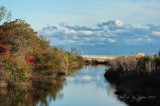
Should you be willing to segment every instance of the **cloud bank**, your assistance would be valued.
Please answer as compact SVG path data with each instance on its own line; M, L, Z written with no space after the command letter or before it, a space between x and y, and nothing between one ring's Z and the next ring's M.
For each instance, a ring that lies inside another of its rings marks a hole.
M156 25L152 24L142 25L136 26L129 24L127 24L119 20L110 20L110 21L98 23L95 28L84 26L74 25L70 25L67 23L60 23L59 26L51 26L43 27L39 32L40 35L42 35L50 40L52 45L57 45L61 46L66 45L92 45L90 46L99 45L104 45L108 44L108 45L112 44L125 45L136 45L155 44L160 44L160 25Z

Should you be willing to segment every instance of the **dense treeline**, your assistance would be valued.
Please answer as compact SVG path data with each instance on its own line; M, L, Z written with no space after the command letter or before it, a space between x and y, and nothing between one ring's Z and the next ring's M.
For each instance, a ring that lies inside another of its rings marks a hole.
M15 85L13 83L21 82L25 82L29 80L32 76L33 78L33 74L37 73L42 75L49 75L61 73L66 73L66 71L70 65L78 65L78 64L83 62L83 58L77 54L75 54L72 52L66 52L62 49L57 47L51 47L48 40L47 40L43 37L38 35L31 27L31 26L24 21L22 20L18 20L18 19L14 21L7 21L0 25L0 83L0 87L3 87ZM9 13L7 14L5 7L1 7L0 10L1 15L0 16L0 21L4 19L5 17L9 17Z

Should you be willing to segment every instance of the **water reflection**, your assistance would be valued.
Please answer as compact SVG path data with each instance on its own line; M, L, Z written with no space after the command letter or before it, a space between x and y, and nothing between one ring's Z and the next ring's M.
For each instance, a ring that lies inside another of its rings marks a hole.
M40 78L38 78L37 77L30 82L29 83L29 84L23 86L23 87L12 89L0 89L0 106L19 106L23 105L30 106L34 106L38 104L39 105L49 105L51 101L54 101L62 99L64 94L63 94L60 92L63 88L66 83L66 79L65 76L58 76L55 78L45 77L41 78L43 76L40 76ZM74 75L77 71L77 70L82 68L81 64L80 66L76 67L72 67L66 70L68 76L70 75Z
M51 100L56 100L58 98L62 98L63 95L60 95L59 92L62 89L65 82L66 81L64 77L60 77L48 83L34 82L34 84L29 87L21 89L13 89L15 90L7 89L1 89L0 92L0 106L15 106L20 105L18 106L24 105L28 106L33 106L40 102L41 105L49 105L48 98Z
M93 83L97 86L96 87L104 89L105 88L108 86L108 83L105 82L107 81L103 78L105 70L109 67L102 66L100 67L89 67L87 66L77 72L75 75L76 76L71 76L67 77L67 82L70 83L77 84L75 85L82 84L80 85L86 84Z
M104 66L98 66L94 67L90 66L83 66L85 67L79 66L81 67L73 67L70 69L68 69L67 77L63 76L59 76L55 79L50 79L46 82L44 82L42 78L42 80L35 80L29 85L25 86L21 89L0 89L0 106L8 106L10 105L15 106L17 105L22 106L20 105L33 106L37 105L40 106L49 106L47 105L54 106L85 106L104 106L108 105L113 106L125 106L125 104L117 99L114 94L115 90L115 88L111 83L111 87L110 85L106 80L104 77L105 70L108 68Z
M109 81L111 85L115 90L116 91L112 91L116 94L117 99L125 103L129 106L159 106L160 104L160 82L159 78L160 74L160 71L154 71L151 73L130 73L118 74L118 76L114 77L110 74L115 72L112 71L110 70L108 71L107 71L105 75L107 80Z
M105 70L109 68L108 67L102 66L93 67L91 66L85 66L87 67L83 67L83 69L79 70L74 76L70 76L66 78L66 84L61 92L61 93L65 94L64 95L62 100L51 101L50 105L61 106L104 106L108 105L113 106L125 106L125 103L118 101L113 92L113 90L109 83L108 83L104 77Z

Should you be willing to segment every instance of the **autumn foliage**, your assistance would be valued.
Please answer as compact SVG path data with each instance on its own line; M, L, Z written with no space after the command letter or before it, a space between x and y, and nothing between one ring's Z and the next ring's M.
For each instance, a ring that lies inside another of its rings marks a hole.
M3 46L5 45L0 45L0 53L2 54L6 54L8 50Z
M0 25L0 58L1 58L0 62L1 66L0 68L0 72L4 70L5 69L6 71L4 72L9 73L11 74L6 77L10 76L9 77L9 81L26 81L32 77L32 73L36 73L40 72L46 75L50 75L54 73L57 74L60 72L65 72L68 66L78 64L83 61L82 57L75 54L71 52L66 52L62 49L57 47L51 47L48 40L41 36L38 36L36 32L31 28L29 24L25 23L25 21L21 20L16 20L11 22L5 23L2 25Z
M35 66L36 62L36 58L35 60L34 56L30 56L28 59L27 64L33 63Z

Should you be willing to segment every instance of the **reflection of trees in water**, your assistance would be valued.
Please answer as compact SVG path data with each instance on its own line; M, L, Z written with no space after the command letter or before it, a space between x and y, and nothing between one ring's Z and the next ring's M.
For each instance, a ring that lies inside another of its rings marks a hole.
M60 92L63 88L63 87L66 82L65 76L57 76L57 77L52 79L46 80L46 77L45 79L41 78L41 80L32 80L32 82L29 86L25 87L22 89L18 88L20 89L0 89L0 106L6 106L10 105L13 106L20 105L24 105L28 106L29 105L33 106L39 103L41 104L39 105L49 105L49 102L54 101L58 99L62 99L64 95L62 92ZM67 70L68 72L67 76L68 75L72 75L76 73L78 69L82 68L82 66L78 67L70 68Z
M18 104L16 103L23 102L24 102L24 99L26 95L28 92L29 91L23 90L17 90L11 91L8 89L1 89L0 92L0 106L11 106L11 105L15 106Z
M106 79L110 82L112 88L113 86L116 90L117 91L113 91L117 96L117 97L119 100L124 102L130 106L144 106L142 105L151 106L160 106L160 73L159 71L155 71L151 73L128 73L118 74L113 72L113 70L111 73L111 70L108 70L105 75Z
M64 77L60 77L56 79L57 83L54 84L49 82L48 84L48 82L44 83L40 82L36 81L38 82L33 82L33 83L32 87L31 87L24 89L16 89L12 90L8 89L1 89L0 92L0 106L13 105L13 106L25 104L26 105L35 105L40 102L42 104L48 105L48 101L49 102L47 99L49 98L50 102L52 100L56 100L57 96L58 98L63 98L63 94L59 95L58 92L60 92L63 88L63 86L65 82L66 81ZM58 96L57 95L58 93Z
M58 92L60 92L63 88L63 86L65 82L66 81L64 77L58 77L56 81L58 82L56 84L48 83L34 82L35 95L36 99L34 100L35 104L39 102L41 102L41 104L49 105L48 104L47 98L48 100L48 97L50 101L53 100L55 101L57 97Z
M83 68L83 65L81 64L79 65L73 66L68 68L66 71L66 76L74 76L78 69L79 70Z
M110 84L109 86L108 84L107 93L108 95L114 97L115 97L114 91L115 92L116 91L115 86L115 84Z

